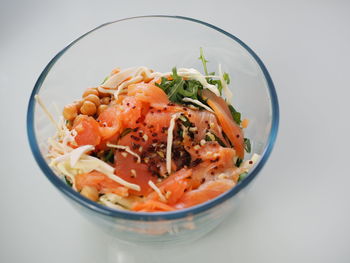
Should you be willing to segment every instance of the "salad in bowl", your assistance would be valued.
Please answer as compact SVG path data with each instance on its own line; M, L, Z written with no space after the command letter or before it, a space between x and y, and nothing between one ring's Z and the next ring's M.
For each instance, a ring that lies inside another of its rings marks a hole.
M241 114L228 102L233 98L229 88L230 78L228 74L222 71L220 64L217 72L208 72L206 59L201 48L200 57L204 69L203 73L193 68L174 68L169 72L157 72L144 66L123 69L115 68L98 87L88 88L83 92L82 97L65 106L60 119L57 123L47 110L39 96L35 97L57 129L57 133L48 139L48 156L50 165L67 184L87 198L114 209L147 212L167 212L186 208L201 204L218 196L232 188L243 179L258 160L259 156L255 153L251 159L244 160L245 152L251 153L251 141L244 137L244 129L248 127L249 119L241 119Z

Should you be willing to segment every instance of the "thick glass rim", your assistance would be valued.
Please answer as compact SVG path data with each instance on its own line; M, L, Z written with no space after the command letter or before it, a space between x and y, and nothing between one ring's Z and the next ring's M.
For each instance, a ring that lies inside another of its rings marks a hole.
M130 220L151 221L168 220L179 219L198 214L208 210L220 204L234 196L248 185L258 174L265 164L271 153L277 136L279 121L279 108L277 94L272 80L266 68L261 60L256 53L237 37L211 24L195 19L181 16L159 15L148 15L146 16L139 16L127 18L105 23L95 28L84 34L72 42L57 54L47 65L39 77L32 91L29 101L27 112L27 134L31 150L37 163L42 171L52 184L67 196L72 199L80 205L92 211L105 216L110 217ZM34 111L36 103L34 97L39 91L47 75L52 67L69 48L89 34L101 28L109 25L115 23L128 20L144 19L145 18L166 18L183 20L203 25L215 30L229 37L234 41L241 45L254 59L258 64L263 73L268 85L268 91L271 99L272 113L272 119L271 130L269 135L267 144L264 150L260 161L249 174L250 175L230 190L219 196L209 201L199 205L185 209L169 212L162 212L152 213L115 210L87 199L67 185L64 181L59 178L48 165L41 154L36 137L34 126Z

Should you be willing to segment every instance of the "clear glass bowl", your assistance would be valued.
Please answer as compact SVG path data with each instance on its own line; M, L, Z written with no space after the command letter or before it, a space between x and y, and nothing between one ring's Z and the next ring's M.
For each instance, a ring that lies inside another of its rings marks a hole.
M120 240L153 244L159 243L191 241L209 232L229 215L234 216L232 212L249 184L257 175L268 159L274 144L278 128L279 115L278 102L273 83L266 68L258 57L249 47L236 37L225 31L207 23L186 17L164 16L145 16L124 19L102 25L79 37L55 56L46 67L37 81L30 98L27 116L27 129L29 141L34 157L45 175L53 184L81 213ZM47 151L47 138L54 134L55 129L33 98L38 93L52 114L58 117L64 105L81 96L85 88L98 85L111 70L116 67L124 68L143 65L161 72L170 71L172 67L191 67L201 70L202 66L198 59L200 47L203 47L210 71L217 71L218 63L222 65L223 70L231 75L231 87L234 97L232 103L245 117L250 119L250 124L246 131L246 136L252 140L252 152L262 155L261 159L250 172L248 177L231 190L216 198L200 205L179 211L164 213L139 213L124 211L117 211L88 200L65 184L51 169L45 156Z

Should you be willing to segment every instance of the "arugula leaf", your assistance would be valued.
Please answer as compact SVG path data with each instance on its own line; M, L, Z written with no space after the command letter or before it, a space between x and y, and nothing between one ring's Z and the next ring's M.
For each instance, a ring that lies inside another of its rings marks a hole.
M182 78L178 77L175 79L174 77L174 86L173 84L172 88L168 94L169 99L173 102L177 102L179 100L178 95L179 90L183 89L184 81Z
M176 67L172 69L172 76L171 74L172 79L170 80L164 77L161 78L161 84L156 83L155 85L162 89L168 96L170 101L181 104L185 104L182 99L187 97L192 99L201 100L200 92L203 88L202 84L196 80L185 80L177 74L177 70Z
M204 70L205 75L208 75L208 72L206 63L209 62L209 61L205 59L203 52L203 48L201 46L200 51L200 57L197 59L200 59L202 62Z
M220 93L221 96L222 92L223 87L221 81L217 79L207 78L207 81L209 84L216 85Z
M213 140L218 142L220 146L224 147L228 147L227 146L217 135L212 132L209 132L214 136L215 140ZM211 137L207 135L205 137L206 142L207 141L213 141Z
M105 152L104 156L104 160L107 162L112 163L114 162L114 150L110 149L110 150Z
M191 125L191 123L187 117L183 115L180 115L179 117L179 121L180 119L182 123L185 127L190 127Z
M249 173L245 172L241 174L240 174L238 179L238 183L239 182L245 179L248 175L248 174Z
M236 167L240 167L240 166L243 161L242 159L238 158L237 157L236 165L235 163Z
M249 139L248 138L244 138L244 149L245 149L247 153L251 153L251 143Z
M65 176L64 177L65 181L68 186L72 187L73 185L69 179Z
M236 111L232 105L228 105L229 108L233 118L235 122L239 125L240 125L241 121L241 113Z
M109 78L109 76L106 76L102 82L101 85L105 83Z
M223 79L227 82L225 83L230 84L230 78L229 74L225 72L224 74L223 72Z

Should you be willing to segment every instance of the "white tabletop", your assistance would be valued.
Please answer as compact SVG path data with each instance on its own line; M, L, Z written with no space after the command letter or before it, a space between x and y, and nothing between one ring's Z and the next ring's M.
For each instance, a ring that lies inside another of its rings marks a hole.
M0 110L1 114L0 165L1 182L0 187L0 262L85 262L254 262L350 262L350 173L347 167L350 129L349 119L350 33L350 1L277 1L180 1L55 1L9 1L0 2ZM174 14L188 16L209 22L234 34L248 44L262 59L270 72L279 96L281 116L279 135L272 156L259 176L236 214L209 235L190 246L158 249L137 248L115 242L77 213L42 174L32 156L27 142L25 118L29 95L39 74L50 59L68 43L90 29L107 21L143 14Z

